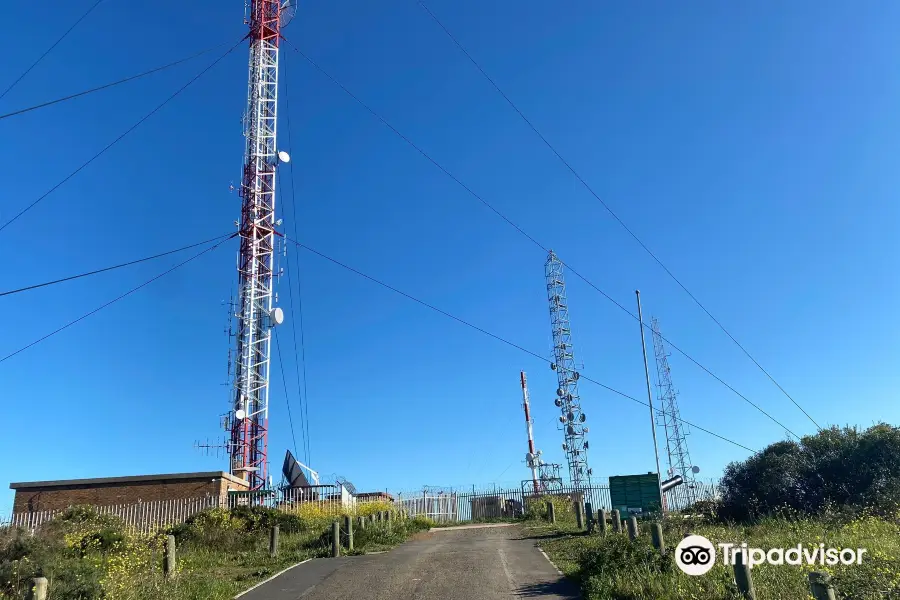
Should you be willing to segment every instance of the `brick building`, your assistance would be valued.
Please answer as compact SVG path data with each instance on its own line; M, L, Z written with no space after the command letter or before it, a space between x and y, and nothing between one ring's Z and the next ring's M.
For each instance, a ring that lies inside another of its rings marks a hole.
M224 500L229 490L243 491L248 489L247 483L241 479L221 471L151 475L11 483L9 487L15 491L13 513L64 509L73 505L87 505L102 506L177 499L187 499L216 496Z

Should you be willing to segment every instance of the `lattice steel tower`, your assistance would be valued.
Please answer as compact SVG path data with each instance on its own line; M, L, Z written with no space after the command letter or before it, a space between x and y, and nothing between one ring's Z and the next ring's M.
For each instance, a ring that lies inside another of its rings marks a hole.
M231 473L248 481L252 490L265 488L267 478L267 444L271 327L281 322L283 315L280 309L273 309L276 168L279 160L276 144L276 127L281 0L247 0L245 20L249 26L250 55L247 109L244 116L245 156L240 194L242 200L238 265L239 294L237 318L233 406L225 427L230 430L229 452Z
M680 420L680 413L677 400L677 393L672 382L667 352L659 328L659 324L657 318L651 318L651 328L657 368L658 398L660 405L660 411L657 416L657 424L664 428L669 469L669 476L681 475L684 480L684 487L692 492L694 488L695 478L692 469L693 465L690 458L686 437L689 432L686 426Z
M554 363L550 366L557 372L558 384L555 403L561 410L560 427L564 433L563 449L566 453L571 483L578 488L588 482L592 473L587 464L587 451L589 446L586 436L589 427L585 426L586 417L581 408L577 387L579 376L574 357L563 269L563 264L551 249L545 264L545 272L550 312L553 342Z

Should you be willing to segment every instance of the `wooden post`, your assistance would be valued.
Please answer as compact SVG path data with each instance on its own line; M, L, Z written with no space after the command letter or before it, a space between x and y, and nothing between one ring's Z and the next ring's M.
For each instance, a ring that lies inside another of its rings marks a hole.
M739 551L734 553L734 574L739 593L746 600L756 600L755 592L752 581L750 566L744 562L746 559L746 552Z
M547 515L548 521L552 524L556 524L555 508L554 504L551 499L547 504Z
M584 520L583 507L580 501L576 501L574 506L576 515L576 523L579 530L584 529Z
M636 516L631 516L627 522L627 527L629 536L631 540L635 540L640 534L638 522Z
M346 545L348 550L354 550L353 524L353 519L349 516L344 516L344 525L346 532Z
M661 555L666 555L666 550L662 527L660 523L653 523L651 526L651 534L653 546L659 551Z
M606 509L600 509L598 512L598 522L601 534L606 535L608 531L608 525L607 520L608 518Z
M617 508L612 511L612 519L613 531L616 533L621 533L622 529L622 525L620 512Z
M341 545L340 540L340 524L336 519L332 525L332 557L340 557L340 549Z
M277 525L272 526L270 531L269 550L270 557L276 557L278 552L279 530L279 526Z
M836 600L836 595L835 590L831 582L831 577L828 573L822 572L811 572L808 575L812 596L817 600Z
M176 554L175 535L168 535L164 551L164 574L166 578L170 578L173 576L176 569Z
M48 580L43 577L38 577L33 579L33 586L28 596L29 600L46 600L48 592Z
M589 534L593 533L594 529L594 514L592 508L592 504L589 502L585 502L585 512L587 519L587 530Z
M366 518L361 516L357 518L357 524L360 530L366 529L365 528L366 522Z

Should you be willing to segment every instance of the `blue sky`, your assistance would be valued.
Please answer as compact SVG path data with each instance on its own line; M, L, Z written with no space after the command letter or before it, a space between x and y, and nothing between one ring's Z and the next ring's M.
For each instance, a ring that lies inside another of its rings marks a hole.
M432 0L428 5L616 212L819 422L844 425L900 420L894 394L900 350L891 335L900 290L893 272L897 254L900 73L893 29L900 7L889 4L812 3L701 4ZM799 434L814 427L680 290L535 137L415 2L304 2L285 35L498 209L630 309L640 287L646 315L659 317L664 334ZM518 371L529 374L537 446L562 463L549 366L310 255L302 253L311 461L323 474L340 473L365 489L519 481L526 476ZM6 433L0 437L0 482L218 469L226 462L194 451L193 441L219 437L218 418L228 407L223 306L236 280L233 242L1 365ZM279 144L294 156L299 236L312 247L549 358L550 331L543 276L544 254L440 172L287 48L282 65L290 84L292 147L287 144L287 114L282 103ZM229 232L240 205L228 186L240 178L247 53L243 46L101 158L0 234L0 289L14 288L154 253ZM242 2L106 1L0 103L2 113L123 77L242 36ZM212 55L112 90L0 122L3 221L42 194L182 85L216 55ZM568 288L576 354L589 376L641 399L645 398L637 323L571 275ZM184 255L0 300L6 316L0 351L4 356L184 259ZM580 391L591 426L591 467L602 476L650 471L654 467L647 409L585 383ZM676 353L670 360L684 418L756 449L784 437L784 431ZM24 6L9 6L0 82L6 86L88 7L89 2L57 3L36 21ZM688 438L694 462L710 477L748 452L696 431ZM270 454L276 471L291 441L278 368L272 377ZM296 423L299 411L292 355L284 361ZM0 491L0 509L10 506L12 493ZM287 285L281 282L280 305L288 308Z

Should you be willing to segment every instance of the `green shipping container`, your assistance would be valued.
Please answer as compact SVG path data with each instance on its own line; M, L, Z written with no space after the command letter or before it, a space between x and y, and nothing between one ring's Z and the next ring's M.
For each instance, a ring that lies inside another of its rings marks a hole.
M632 514L661 513L661 503L658 474L652 473L639 475L613 476L609 478L609 485L612 508L619 510L623 518Z

